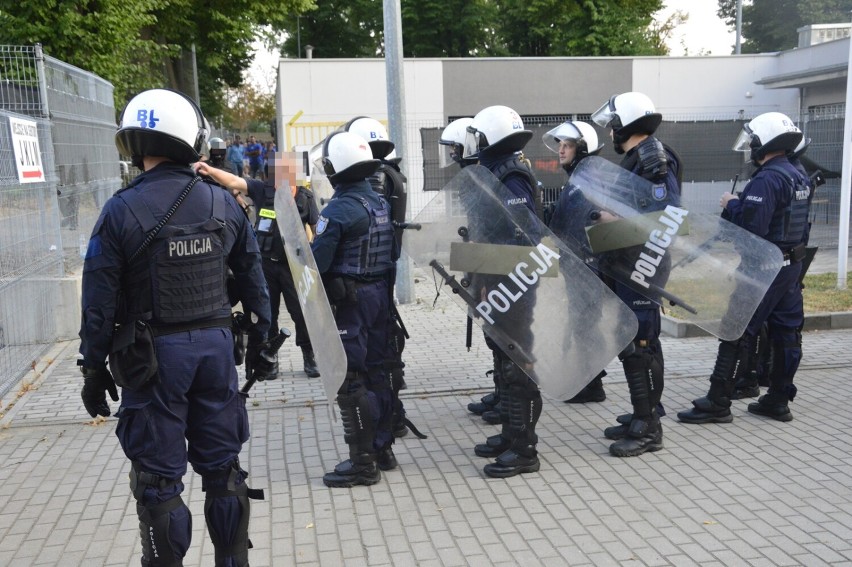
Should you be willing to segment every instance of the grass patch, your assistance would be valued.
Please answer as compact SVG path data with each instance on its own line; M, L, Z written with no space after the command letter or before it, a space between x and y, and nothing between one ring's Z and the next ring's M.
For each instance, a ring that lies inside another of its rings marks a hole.
M848 272L847 277L847 290L837 290L837 273L807 274L804 279L803 285L804 311L808 313L839 312L852 311L852 289L848 286L852 285L852 272Z

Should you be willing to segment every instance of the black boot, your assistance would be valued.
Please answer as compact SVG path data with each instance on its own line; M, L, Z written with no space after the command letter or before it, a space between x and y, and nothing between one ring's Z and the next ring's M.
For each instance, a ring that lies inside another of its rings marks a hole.
M509 423L509 412L507 409L511 403L511 394L508 389L502 389L500 403L495 407L501 412L497 414L497 423L501 423L501 432L495 435L489 436L484 443L475 445L474 451L477 456L489 458L495 458L507 450L511 444L513 432ZM494 411L485 413L498 413Z
M645 350L635 352L623 358L622 362L633 408L632 418L624 433L624 437L611 444L610 453L615 456L622 457L638 456L646 452L653 452L663 448L662 429L655 408L657 395L652 374L659 363L653 352ZM662 373L662 368L657 368L657 372Z
M511 444L511 440L505 437L501 434L497 434L487 438L485 443L475 445L474 451L477 456L489 458L495 458L507 450L508 450Z
M602 378L608 374L603 369L599 374L594 377L582 390L569 400L565 400L565 403L579 403L602 402L607 398L603 387Z
M314 353L310 347L302 347L303 361L303 368L308 377L314 378L320 376L318 368L316 364Z
M368 486L380 482L381 474L377 464L377 454L373 447L375 435L375 427L366 388L362 386L350 394L338 393L338 400L344 432L344 439L349 447L350 458L338 464L333 471L325 474L323 478L324 484L329 487L341 487L345 488L361 485ZM343 387L347 386L348 381L362 381L357 372L349 372Z
M500 424L502 421L501 414L503 411L503 407L502 402L500 402L492 408L482 414L482 418L485 422L493 425L496 424Z
M398 463L392 449L392 444L390 444L379 450L377 454L377 466L382 471L388 471L397 468Z
M535 428L542 410L542 399L537 385L524 375L526 383L520 386L515 380L509 388L509 427L511 443L509 448L497 457L494 463L490 463L484 467L484 472L487 476L497 478L506 478L529 472L536 472L541 468L536 449L537 439ZM513 364L512 372L522 373L521 369Z
M477 415L481 415L485 412L493 409L499 401L499 397L496 390L483 396L479 402L472 402L467 405L469 411Z
M326 473L323 477L323 482L327 487L344 488L349 488L355 486L369 486L378 483L381 479L381 473L376 463L376 453L364 453L359 455L350 455L350 459L344 461L335 466L334 471Z
M743 399L756 397L760 395L760 389L758 380L760 359L763 346L763 342L766 338L762 332L759 336L749 338L745 335L742 340L749 340L748 346L750 354L747 364L741 377L736 381L731 398L733 400Z
M788 404L788 398L784 396L767 393L759 398L757 402L753 402L748 405L748 412L754 414L764 416L779 421L785 422L792 421L793 417Z
M502 353L492 349L492 356L494 368L485 374L491 374L494 382L494 391L487 394L481 398L480 402L471 402L468 406L469 411L475 414L480 415L488 411L494 410L500 399L500 388L501 378L500 378L502 359Z
M741 339L737 341L720 341L718 353L713 372L710 377L710 387L707 396L693 400L693 408L679 412L677 416L681 422L692 424L721 423L730 423L733 419L730 409L731 405L731 397L736 379L744 374L743 369L747 367L749 356L749 341Z
M789 353L785 353L785 344L780 341L772 341L771 348L771 355L772 363L769 374L770 384L767 394L759 398L757 402L750 403L747 410L753 414L759 415L783 422L793 421L793 417L789 407L788 402L793 400L796 394L796 388L792 383L795 372L798 366L798 360L801 355L800 339L801 335L797 333L799 344L790 346L799 351L790 358L796 358L792 368L787 368L784 363Z
M613 456L622 457L638 456L647 452L654 452L663 449L663 437L661 424L655 410L649 419L633 419L627 429L624 437L610 445L610 452Z

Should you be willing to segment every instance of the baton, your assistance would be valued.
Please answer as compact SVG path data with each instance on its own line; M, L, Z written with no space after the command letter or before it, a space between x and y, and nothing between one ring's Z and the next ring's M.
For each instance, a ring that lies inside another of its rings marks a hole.
M279 333L272 339L268 343L266 347L260 351L259 355L268 360L276 355L285 342L292 334L286 329L279 329ZM246 363L247 377L246 382L240 391L244 394L247 394L257 380L255 376L254 370L249 368Z
M459 295L467 305L475 311L478 304L477 300L458 282L455 277L446 271L442 264L434 259L428 263L442 278L455 294ZM532 363L533 359L516 341L507 336L503 330L491 324L488 328L487 333L499 344L500 341L507 345L507 350L518 353L520 359L526 364Z

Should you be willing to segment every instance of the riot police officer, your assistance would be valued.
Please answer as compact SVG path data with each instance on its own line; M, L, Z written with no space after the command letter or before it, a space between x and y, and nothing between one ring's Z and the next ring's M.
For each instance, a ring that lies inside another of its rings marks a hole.
M142 544L142 566L180 565L191 541L191 515L181 496L187 460L201 477L205 497L204 514L219 566L248 566L249 499L263 496L249 489L237 456L250 435L244 396L239 392L231 328L231 308L225 288L226 266L232 270L242 290L245 304L258 318L250 333L249 358L258 370L269 370L261 351L269 324L269 302L256 239L244 214L225 192L194 177L189 164L196 161L207 136L203 114L191 99L172 90L152 89L133 97L122 112L115 142L121 155L128 155L143 172L106 203L94 227L85 259L82 286L81 370L84 376L82 400L90 415L110 416L105 391L118 400L113 377L104 362L123 329L150 329L155 350L145 367L158 369L145 384L137 380L138 374L125 374L120 381L122 393L116 435L131 464L130 485L137 504ZM122 360L110 357L110 367L118 380Z
M316 377L320 375L289 264L286 257L284 246L275 217L274 200L276 188L276 181L270 177L255 179L235 176L221 169L213 169L202 163L197 166L197 170L200 175L210 176L213 180L234 193L238 198L243 193L247 194L253 203L260 204L254 225L263 260L263 271L269 289L271 312L270 339L278 334L278 319L282 294L285 306L294 323L296 332L296 345L301 349L303 357L303 370L308 377ZM286 190L295 190L294 198L303 224L313 228L318 220L319 213L312 193L302 186L296 186L295 174L283 185Z
M486 342L494 356L494 374L499 386L501 431L475 447L475 454L484 457L495 458L495 462L486 465L483 470L487 476L503 478L540 470L540 464L537 454L537 437L535 429L542 410L542 398L537 384L488 337L486 332ZM532 137L532 132L524 129L520 116L512 108L498 105L485 108L475 115L467 129L463 158L476 159L504 184L513 196L504 206L509 207L526 207L535 213L540 200L538 184L527 162L522 160L519 153ZM532 305L526 311L527 319L515 323L527 333L527 340L533 340L529 331L532 314ZM488 277L479 277L475 289L488 289ZM532 294L527 294L525 301L534 301Z
M604 145L598 142L598 137L594 127L584 122L569 120L545 133L542 138L546 146L557 154L560 165L569 177L582 159L591 155L597 155ZM601 370L585 387L572 398L564 401L567 403L603 402L606 398L602 378L607 374L605 370ZM580 214L578 210L582 205L576 201L582 200L582 194L577 188L566 182L560 193L560 197L554 205L554 212L558 209L561 215ZM585 234L578 236L577 240L585 239Z
M615 282L615 292L637 316L639 328L632 344L619 355L628 385L633 412L619 417L619 425L604 429L604 436L615 441L610 447L610 454L620 457L636 456L663 448L663 434L660 422L660 404L664 383L664 358L660 340L661 322L660 306L622 283ZM680 159L674 151L653 135L663 120L650 98L640 92L628 92L613 96L590 116L597 125L610 129L615 151L623 157L619 166L652 182L655 186L654 201L663 209L666 201L671 202L671 196L679 196L682 176ZM667 267L661 266L657 271L662 275Z
M800 275L804 256L811 189L806 176L791 163L788 156L802 140L802 133L787 115L771 111L756 117L744 126L733 147L735 151L749 152L752 163L758 167L739 197L727 192L722 195L720 204L731 221L777 245L783 253L784 265L770 286L748 325L742 338L736 341L721 341L707 396L693 400L693 408L677 413L680 421L694 424L731 422L733 418L730 409L733 391L742 369L748 368L754 339L765 321L768 325L768 337L770 352L769 391L747 407L749 412L781 421L793 420L788 404L797 393L793 380L802 356L801 331L804 320Z
M478 162L476 157L464 157L464 147L467 135L467 128L473 121L473 117L464 117L455 120L445 127L439 137L439 165L442 169L457 164L461 169ZM489 345L494 362L491 370L486 373L491 375L494 382L494 390L482 396L478 402L470 402L467 407L471 413L482 416L483 420L488 423L497 424L501 423L500 412L500 360L496 350ZM468 317L469 330L473 321ZM491 340L486 338L487 343Z
M225 169L225 156L227 149L226 143L221 138L215 137L210 139L208 143L209 149L209 163L214 167L222 169Z
M768 325L765 321L758 334L751 339L754 343L751 347L747 358L744 362L745 374L737 373L738 378L731 398L732 400L756 397L760 396L760 387L766 387L770 386L768 373L771 365L771 351L768 347ZM811 142L810 138L804 138L793 151L788 153L788 159L795 168L807 178L810 189L810 202L812 202L816 189L825 183L825 177L817 164L804 156ZM803 241L808 246L811 225L810 220L807 225ZM806 258L803 262L802 271L799 278L800 283L803 279L809 263ZM816 252L816 247L812 248L808 247L807 250L812 257Z
M392 394L390 381L384 368L387 349L387 316L389 312L389 278L398 255L390 213L390 207L386 200L372 189L368 178L378 170L380 162L374 158L367 141L351 132L337 131L328 136L323 143L320 164L335 190L334 195L320 215L312 250L332 307L347 359L347 372L337 398L344 430L344 438L349 448L349 457L323 476L323 482L330 487L346 487L375 484L380 481L381 472L396 468L397 462L392 450Z
M391 210L391 218L395 225L394 229L397 251L402 249L403 229L399 227L405 222L407 199L405 184L407 180L401 171L399 165L401 157L395 157L395 145L390 141L386 128L377 120L363 115L352 119L344 125L343 130L356 134L368 142L373 158L379 160L380 165L377 171L368 178L372 188L388 202ZM393 300L394 287L396 279L396 266L389 274L389 283L388 343L385 364L385 370L390 377L393 409L392 426L395 438L405 436L408 432L408 428L405 409L399 395L400 390L408 388L404 378L404 364L402 357L406 336L404 325Z

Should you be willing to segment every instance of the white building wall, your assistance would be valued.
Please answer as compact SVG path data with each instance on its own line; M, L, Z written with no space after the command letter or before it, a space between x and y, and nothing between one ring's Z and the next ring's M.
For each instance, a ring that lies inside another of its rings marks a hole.
M693 118L699 114L712 118L716 115L731 115L743 110L746 116L772 111L792 112L798 110L799 94L797 89L771 89L755 84L758 80L777 73L779 59L775 53L743 56L679 57L645 57L635 58L633 64L633 89L647 94L654 102L658 109L668 121L684 114Z

